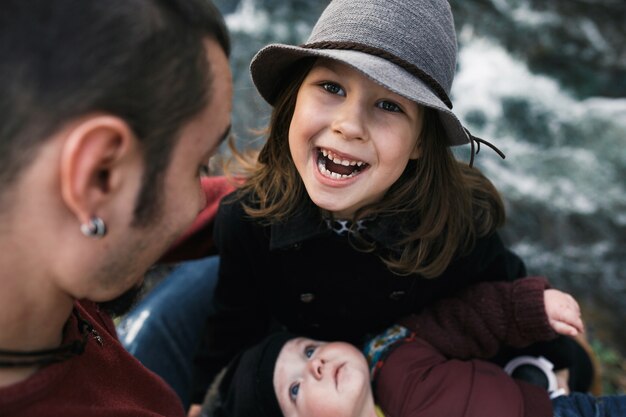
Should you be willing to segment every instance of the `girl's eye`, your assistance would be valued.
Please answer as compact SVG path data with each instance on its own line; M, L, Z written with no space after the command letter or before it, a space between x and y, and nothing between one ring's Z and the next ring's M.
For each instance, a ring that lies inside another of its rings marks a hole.
M306 346L304 350L304 353L307 358L313 357L312 356L316 348L315 346Z
M331 82L325 82L321 84L321 85L323 89L332 94L343 95L341 96L345 95L342 88L336 84Z
M402 109L396 104L392 102L388 101L382 101L377 104L377 106L383 110L391 112L397 112L401 113Z
M294 402L296 401L300 386L300 383L293 383L289 388L289 393L290 399Z

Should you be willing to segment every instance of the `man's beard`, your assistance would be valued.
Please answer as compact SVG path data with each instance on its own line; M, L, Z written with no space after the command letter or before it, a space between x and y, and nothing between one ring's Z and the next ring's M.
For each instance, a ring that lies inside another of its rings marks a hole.
M98 303L101 310L108 314L113 318L119 317L124 315L130 311L132 307L136 304L143 294L143 282L131 288L116 298L108 301Z

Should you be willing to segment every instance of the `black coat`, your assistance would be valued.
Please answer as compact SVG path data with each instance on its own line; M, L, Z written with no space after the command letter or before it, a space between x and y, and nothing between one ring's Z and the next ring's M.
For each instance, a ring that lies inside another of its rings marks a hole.
M355 250L346 236L340 236L329 229L312 201L303 206L298 215L280 224L268 226L250 218L244 212L240 201L231 194L222 200L215 223L214 238L220 254L220 272L214 301L218 313L213 328L212 340L231 352L258 341L276 322L289 330L322 340L342 340L360 344L368 333L379 332L407 314L420 311L430 301L451 294L473 282L512 279L525 275L525 267L521 260L505 247L497 234L478 240L474 249L468 256L454 260L442 275L433 279L426 279L418 275L400 276L391 272L375 253L366 253ZM403 223L397 218L383 219L368 224L366 233L382 247Z

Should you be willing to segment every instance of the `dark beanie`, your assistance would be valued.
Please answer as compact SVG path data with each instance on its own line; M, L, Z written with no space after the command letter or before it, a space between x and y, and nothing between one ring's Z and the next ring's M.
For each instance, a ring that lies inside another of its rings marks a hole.
M210 400L211 404L207 404L206 399L203 409L203 415L214 417L283 417L273 385L273 377L276 361L281 350L285 343L298 336L287 332L278 332L267 336L264 340L239 354L232 360L218 383L216 397Z

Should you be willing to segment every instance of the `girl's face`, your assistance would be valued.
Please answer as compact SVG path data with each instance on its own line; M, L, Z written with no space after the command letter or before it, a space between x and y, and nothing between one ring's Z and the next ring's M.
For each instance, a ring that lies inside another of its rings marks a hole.
M318 60L305 78L298 92L295 108L289 131L289 144L292 158L310 197L316 205L333 213L336 218L351 218L355 211L363 206L380 200L393 183L400 177L410 159L415 159L419 157L418 139L422 128L423 108L416 103L386 89L350 66L332 60Z
M368 365L362 353L351 344L341 342L325 343L305 338L295 338L286 343L278 356L274 370L273 383L280 407L285 417L314 417L321 416L348 417L368 417L375 415L373 397L370 385Z

